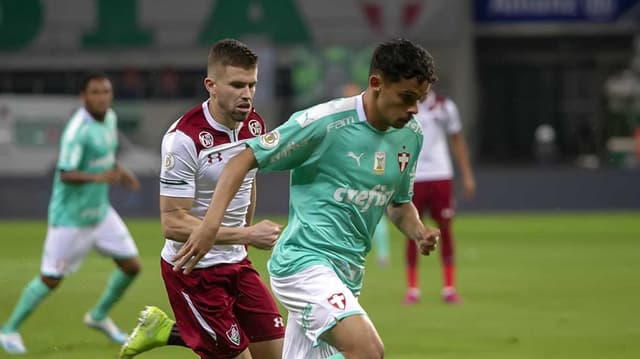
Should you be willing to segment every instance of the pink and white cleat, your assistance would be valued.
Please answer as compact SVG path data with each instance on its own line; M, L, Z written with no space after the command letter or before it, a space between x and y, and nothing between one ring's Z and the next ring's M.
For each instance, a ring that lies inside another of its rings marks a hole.
M456 287L444 287L441 294L442 298L443 301L448 304L458 304L462 301L457 292L455 288Z
M421 293L419 288L409 288L406 295L404 299L404 304L410 305L415 304L417 304L420 300Z

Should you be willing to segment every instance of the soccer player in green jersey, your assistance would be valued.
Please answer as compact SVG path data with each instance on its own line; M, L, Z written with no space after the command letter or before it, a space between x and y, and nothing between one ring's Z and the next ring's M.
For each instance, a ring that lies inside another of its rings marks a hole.
M273 293L288 311L283 358L382 358L384 354L383 344L369 317L358 301L363 279L365 258L371 247L371 236L384 211L404 235L416 241L421 253L426 255L435 249L439 234L437 229L425 227L411 201L415 168L423 137L421 126L413 117L418 112L418 101L426 96L432 83L437 80L432 57L421 47L402 38L379 44L374 52L371 63L367 90L361 95L333 100L293 114L289 120L273 131L247 142L247 148L228 163L217 184L212 201L203 221L176 255L174 270L188 273L214 243L227 206L239 187L246 173L253 168L266 171L291 170L289 222L274 250L268 265Z
M110 184L119 184L131 190L139 190L140 184L136 176L116 163L115 156L117 145L117 117L111 108L113 94L111 82L104 73L91 73L82 82L80 95L83 105L72 116L62 133L60 149L48 212L48 229L43 252L40 274L28 283L9 318L1 328L0 343L6 352L12 354L24 354L27 350L17 329L39 304L46 297L58 286L64 277L78 269L89 250L93 249L113 259L117 265L102 296L93 308L84 317L84 324L105 333L112 341L122 344L128 335L120 330L108 316L108 312L121 297L139 272L141 267L136 246L125 224L109 203L108 192Z

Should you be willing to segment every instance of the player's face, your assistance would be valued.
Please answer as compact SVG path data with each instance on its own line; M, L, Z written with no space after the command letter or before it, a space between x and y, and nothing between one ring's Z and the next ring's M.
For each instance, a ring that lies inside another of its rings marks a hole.
M377 99L377 105L379 113L388 126L396 128L401 128L405 126L418 111L418 103L420 99L425 97L429 90L430 86L429 81L418 82L416 78L410 79L402 79L398 82L393 82L381 80L378 88L379 92Z
M257 81L257 67L246 69L240 67L228 66L221 66L214 71L214 78L206 78L205 84L210 94L210 98L221 111L225 117L237 122L241 122L245 120L249 114L253 106L253 102Z
M93 115L96 119L102 119L111 106L113 99L113 92L111 82L107 79L91 79L89 82L85 91L81 93L81 98L87 111Z

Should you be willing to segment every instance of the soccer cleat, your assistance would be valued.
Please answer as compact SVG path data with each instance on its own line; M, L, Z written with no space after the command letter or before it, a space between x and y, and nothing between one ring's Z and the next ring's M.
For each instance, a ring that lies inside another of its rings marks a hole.
M450 304L457 304L461 302L461 299L457 293L456 289L453 287L444 287L442 291L442 298L445 303Z
M127 338L127 334L121 331L114 323L111 318L107 317L100 321L94 320L89 312L84 315L84 323L91 328L98 330L105 334L107 336L114 342L119 344L123 344Z
M148 306L139 314L138 323L131 334L126 340L121 349L119 355L118 359L129 359L139 354L167 344L171 330L175 322L168 317L160 308L153 306Z
M11 333L4 333L0 334L0 343L6 353L11 354L24 354L27 352L22 339L21 335L17 332L13 332Z
M404 299L404 303L409 305L418 303L420 300L420 296L421 294L419 289L417 288L409 288L406 295Z

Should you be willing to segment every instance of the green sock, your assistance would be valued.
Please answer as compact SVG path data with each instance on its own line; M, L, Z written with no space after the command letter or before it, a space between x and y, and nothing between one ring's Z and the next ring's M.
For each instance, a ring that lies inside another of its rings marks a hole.
M36 277L27 284L23 291L21 296L16 305L9 319L2 328L2 333L6 333L17 332L19 327L22 323L40 303L44 298L48 296L51 291L51 289L46 286L39 277Z
M338 354L333 354L333 355L327 358L328 359L345 359L344 355L341 353L336 353Z
M98 302L91 312L92 320L100 321L106 318L109 311L112 307L121 297L126 290L136 277L135 275L128 275L124 273L118 268L116 268L109 280L106 288Z

